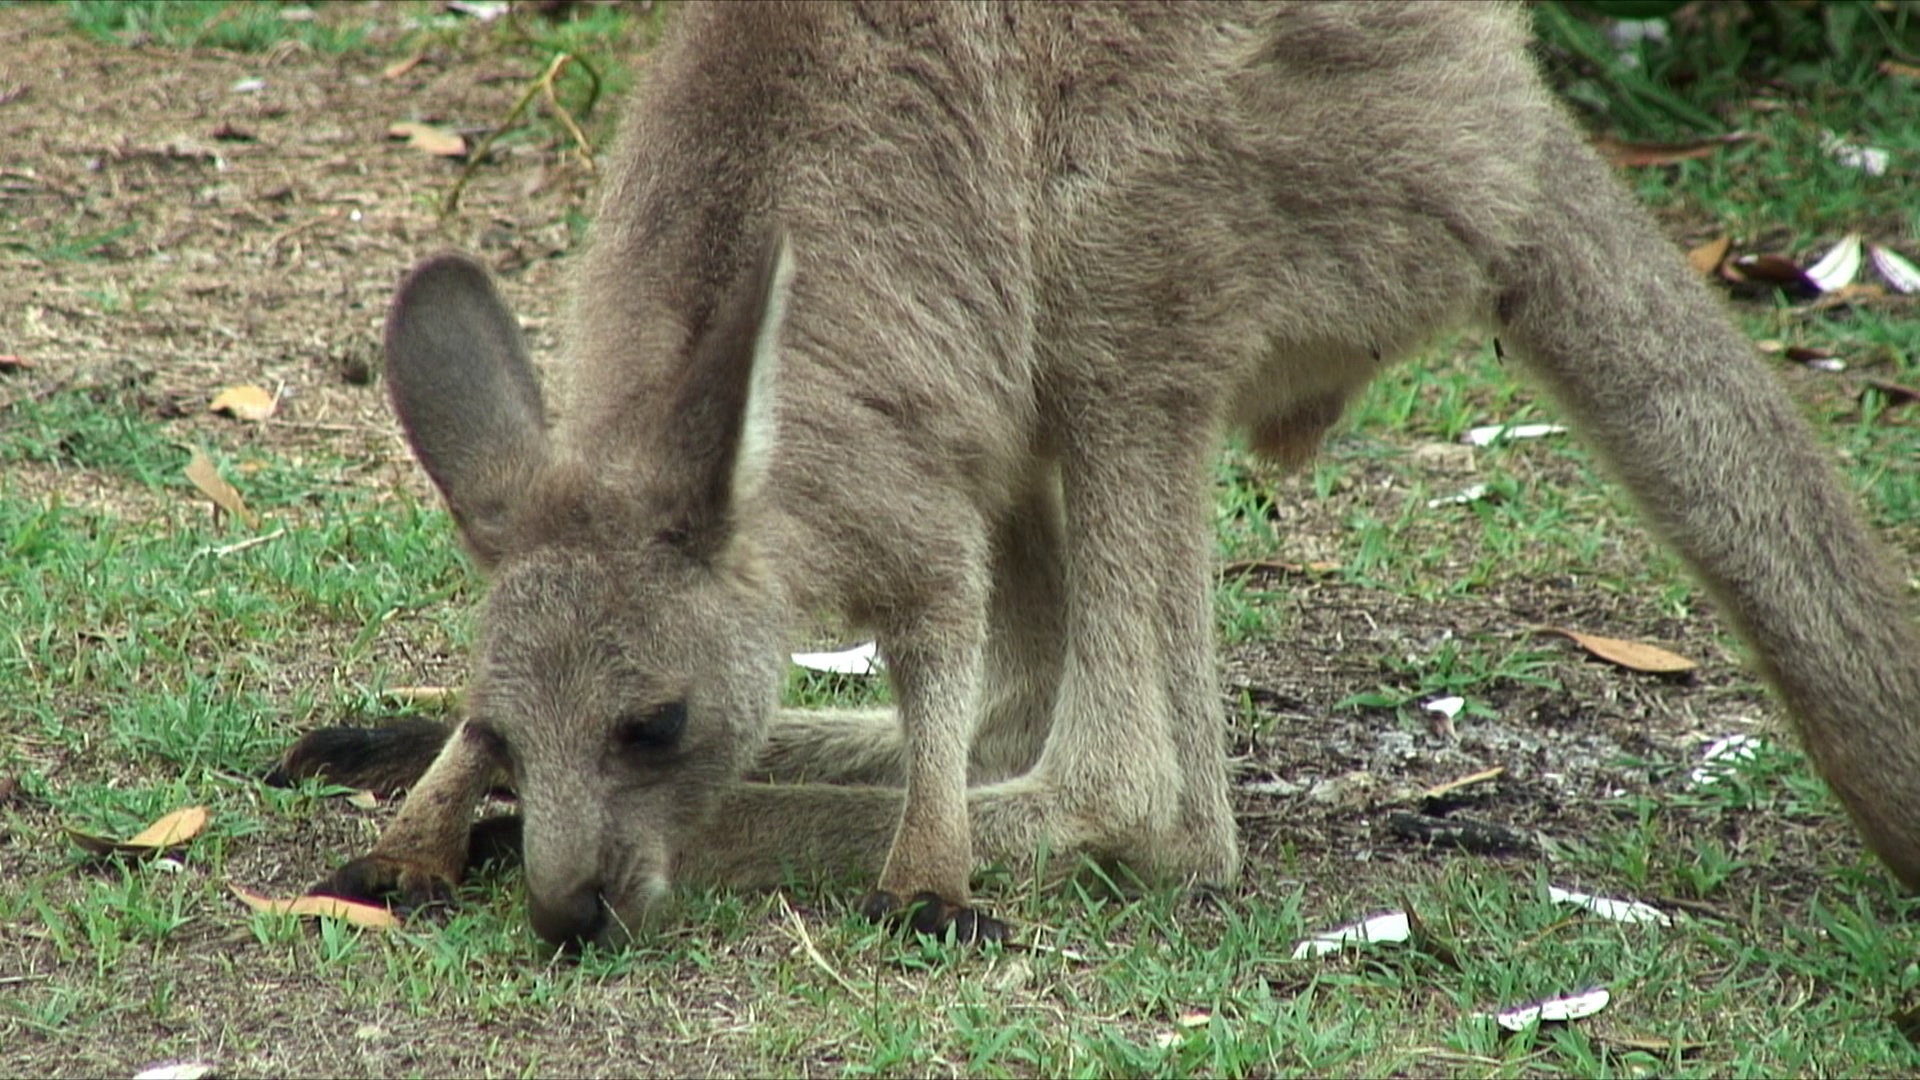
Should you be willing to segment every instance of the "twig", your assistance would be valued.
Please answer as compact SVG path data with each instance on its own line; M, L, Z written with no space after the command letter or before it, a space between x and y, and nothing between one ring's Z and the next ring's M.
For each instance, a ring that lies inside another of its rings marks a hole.
M235 554L277 539L285 535L286 529L282 526L271 533L219 547L209 547L198 550L195 555L210 555L217 558Z
M592 162L591 147L565 110L559 108L553 96L553 82L559 72L575 59L570 54L558 53L543 75L528 86L500 123L493 127L468 155L461 173L443 199L440 216L443 221L455 212L464 188L499 136L516 122L536 96L544 91L573 137L577 140L590 167ZM582 69L588 71L597 88L599 78L583 63Z
M541 83L543 97L552 113L567 130L575 143L575 149L589 173L595 171L594 151L590 141L579 127L570 113L559 103L554 86L555 77L563 62L570 58L562 53ZM595 84L592 97L598 97L598 77L589 66L581 63L581 70L586 71Z
M801 947L810 960L824 971L837 983L851 994L859 996L861 991L833 967L816 948L802 920L789 904L784 894L778 897L784 915L791 929L790 934Z

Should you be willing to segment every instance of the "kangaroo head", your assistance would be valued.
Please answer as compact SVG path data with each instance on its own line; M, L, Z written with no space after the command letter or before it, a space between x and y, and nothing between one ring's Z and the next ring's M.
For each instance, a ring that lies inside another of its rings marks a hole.
M760 749L781 673L782 603L760 568L751 528L771 447L773 367L789 268L785 245L776 239L764 260L720 300L699 339L677 359L678 387L652 414L658 426L638 436L577 432L570 448L557 447L545 428L540 390L514 321L483 269L463 257L443 254L420 265L402 283L389 314L386 348L392 401L416 455L444 496L470 551L492 579L482 615L467 707L469 728L490 745L514 778L524 817L524 853L534 928L554 944L621 941L661 908L683 847L708 831L714 807Z

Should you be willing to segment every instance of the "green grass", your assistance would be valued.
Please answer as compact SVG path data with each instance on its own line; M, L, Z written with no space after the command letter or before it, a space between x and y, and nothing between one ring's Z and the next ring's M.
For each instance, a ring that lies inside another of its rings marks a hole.
M367 47L368 31L364 25L334 26L312 20L313 6L231 0L67 0L69 22L80 34L119 44L173 48L213 48L252 53L267 51L284 42L295 42L325 53L340 53Z

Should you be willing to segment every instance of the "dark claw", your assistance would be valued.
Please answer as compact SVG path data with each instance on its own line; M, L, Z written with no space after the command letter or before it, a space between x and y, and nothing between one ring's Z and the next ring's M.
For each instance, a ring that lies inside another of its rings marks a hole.
M451 907L454 899L454 881L417 864L378 855L366 855L348 862L308 890L309 894L331 896L364 903L385 904L402 916L422 909Z
M876 891L865 896L860 905L861 914L870 921L901 926L915 933L945 939L950 932L956 944L968 945L986 942L1003 942L1010 936L1007 924L969 906L950 904L934 892L917 893L905 906L892 892Z

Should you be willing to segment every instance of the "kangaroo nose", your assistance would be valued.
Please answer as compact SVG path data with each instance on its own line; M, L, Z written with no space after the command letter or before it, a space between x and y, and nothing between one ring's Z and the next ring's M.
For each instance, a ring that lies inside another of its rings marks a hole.
M547 943L558 948L576 950L599 937L609 921L610 913L602 898L599 883L590 883L558 897L530 896L530 913L533 930Z

